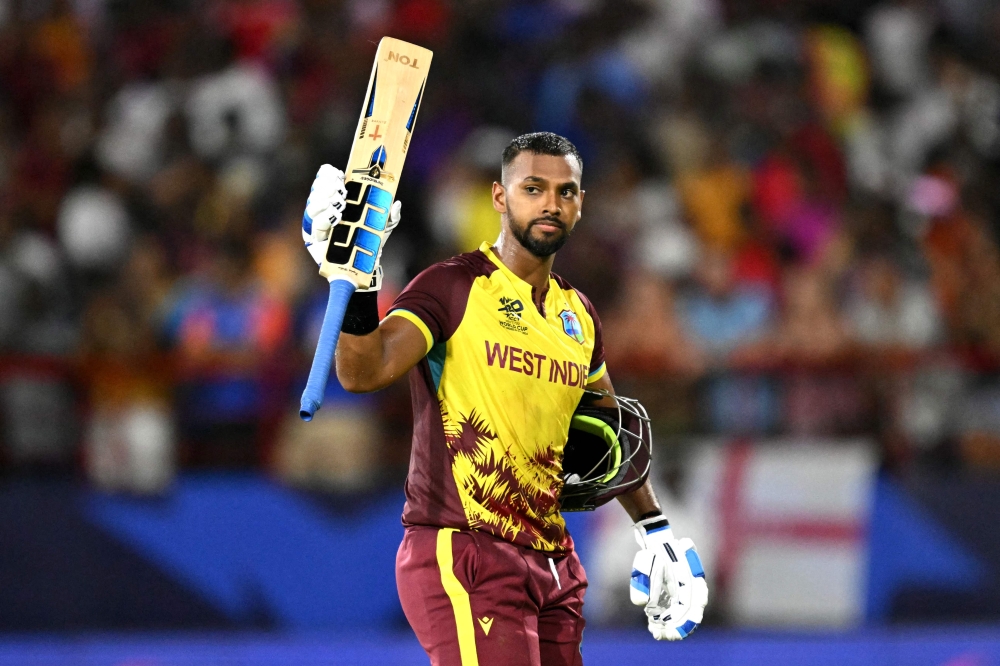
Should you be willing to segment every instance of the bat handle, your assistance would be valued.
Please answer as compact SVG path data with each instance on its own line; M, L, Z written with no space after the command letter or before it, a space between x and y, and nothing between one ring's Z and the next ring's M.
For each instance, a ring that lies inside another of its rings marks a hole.
M321 406L348 302L356 289L356 285L350 280L336 278L330 281L330 294L318 342L307 383L301 398L300 417L305 421L311 421L315 413Z

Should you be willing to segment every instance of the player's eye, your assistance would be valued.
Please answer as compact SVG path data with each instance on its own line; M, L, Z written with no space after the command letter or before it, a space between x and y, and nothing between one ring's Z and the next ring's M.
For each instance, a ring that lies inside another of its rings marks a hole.
M575 195L575 191L571 188L567 188L562 191L562 196L567 198L571 198Z
M528 192L528 193L533 194L540 192L540 189L534 186L529 186L524 189Z

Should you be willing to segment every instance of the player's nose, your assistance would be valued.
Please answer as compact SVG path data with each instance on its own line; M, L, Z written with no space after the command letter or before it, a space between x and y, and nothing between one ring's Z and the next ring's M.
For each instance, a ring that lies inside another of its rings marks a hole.
M559 196L555 192L550 192L543 203L543 214L555 217L561 216L561 204Z

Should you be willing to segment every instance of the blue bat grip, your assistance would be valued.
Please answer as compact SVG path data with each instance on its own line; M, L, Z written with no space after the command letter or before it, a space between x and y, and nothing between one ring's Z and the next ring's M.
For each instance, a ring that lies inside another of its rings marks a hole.
M330 294L309 377L301 399L300 416L304 421L311 421L316 411L320 408L328 380L347 305L356 288L355 283L342 279L335 279L330 282Z

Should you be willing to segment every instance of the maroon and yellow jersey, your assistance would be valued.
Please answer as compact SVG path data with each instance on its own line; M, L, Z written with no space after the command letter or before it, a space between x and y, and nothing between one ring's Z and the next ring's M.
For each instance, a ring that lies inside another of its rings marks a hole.
M509 271L485 242L478 250L438 263L418 275L398 297L389 314L412 321L426 337L427 355L411 373L414 431L403 518L404 524L477 529L509 541L543 551L566 551L573 548L558 506L562 458L572 416L586 384L598 380L605 372L600 320L589 301L558 276L551 276L541 312L534 304L533 287Z

